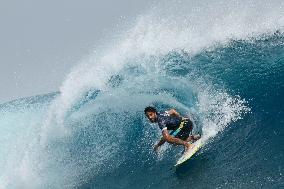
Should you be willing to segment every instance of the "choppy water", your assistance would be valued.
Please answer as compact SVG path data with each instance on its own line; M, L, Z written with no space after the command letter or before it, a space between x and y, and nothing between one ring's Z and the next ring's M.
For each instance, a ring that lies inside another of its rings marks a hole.
M59 92L17 100L0 105L0 188L162 188L284 188L283 175L284 158L283 154L284 94L284 37L283 33L284 19L283 2L249 1L245 5L242 1L210 3L206 2L200 3L177 1L163 5L159 5L137 18L136 22L115 39L112 45L94 54L86 61L74 68L63 83ZM191 116L194 120L196 132L202 132L207 139L207 143L197 155L185 165L177 169L172 168L181 153L182 148L165 145L158 156L152 152L153 144L161 137L158 128L148 122L143 114L144 106L155 105L160 111L174 106L182 114Z

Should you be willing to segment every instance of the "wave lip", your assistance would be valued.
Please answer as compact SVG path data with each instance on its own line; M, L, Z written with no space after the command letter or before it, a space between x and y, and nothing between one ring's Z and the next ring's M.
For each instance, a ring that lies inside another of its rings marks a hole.
M281 95L283 59L282 53L275 53L283 49L283 2L269 2L265 1L244 3L240 1L228 2L185 2L181 5L169 3L164 8L151 10L146 14L139 17L131 28L125 31L111 48L101 50L73 69L61 86L59 93L51 97L45 96L38 98L33 97L29 100L19 100L20 104L10 103L0 107L1 113L1 154L9 154L0 158L0 167L3 171L0 176L0 183L3 188L79 188L85 186L116 186L114 182L103 183L111 178L119 178L121 188L130 188L131 184L146 187L177 185L183 187L194 184L199 187L218 186L228 183L233 187L244 186L248 183L242 171L248 170L240 162L245 162L247 156L259 164L251 164L251 167L262 164L263 169L268 170L268 166L264 165L264 161L256 161L252 153L240 153L238 148L229 149L225 147L228 157L234 158L235 162L229 161L212 146L215 141L222 140L219 145L226 144L233 146L234 142L230 138L245 136L255 144L257 140L253 137L266 132L265 127L257 127L267 108L265 103L272 103L274 97L281 101L279 96L272 94L264 78L270 78L272 83L278 82L276 93ZM203 157L209 157L207 161L198 156L191 170L185 170L186 177L180 177L171 172L169 177L168 165L177 160L178 149L165 146L159 159L149 150L159 137L159 131L148 123L143 114L144 106L153 105L162 110L173 107L192 118L196 126L194 131L201 130L208 141L213 141L204 148ZM275 69L268 69L266 64L253 64L259 69L251 70L251 62L262 62L265 52L270 52L271 57L280 60L273 64ZM207 179L215 176L228 179L228 177L216 169L221 164L226 165L222 171L235 176L236 182L220 179ZM259 81L263 87L257 88L249 81ZM257 146L253 149L246 147L246 151L262 152ZM147 174L144 181L138 179L142 177L137 170ZM271 117L282 115L278 108ZM243 58L244 62L233 63L234 59ZM279 167L280 183L282 171L281 165L272 164ZM163 182L159 179L153 182L153 178L168 178ZM272 44L273 36L280 42ZM199 185L202 179L208 181L203 185ZM253 176L252 180L264 184ZM242 125L249 125L258 132ZM271 147L270 152L279 152ZM238 131L243 135L237 135L234 130ZM181 184L177 183L176 179L181 179ZM115 175L124 175L123 179ZM239 54L245 51L249 54ZM200 162L207 166L203 168ZM247 48L250 44L252 51ZM215 158L214 153L220 154ZM277 134L278 128L274 127ZM237 164L239 169L235 171ZM201 173L202 169L207 170ZM264 38L262 42L258 40Z

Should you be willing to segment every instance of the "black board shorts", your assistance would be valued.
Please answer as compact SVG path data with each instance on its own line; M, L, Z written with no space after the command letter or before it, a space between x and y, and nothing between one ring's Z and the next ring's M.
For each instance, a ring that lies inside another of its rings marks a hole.
M184 126L180 131L175 137L185 141L191 134L192 132L193 127L193 123L189 120L186 120L184 124Z

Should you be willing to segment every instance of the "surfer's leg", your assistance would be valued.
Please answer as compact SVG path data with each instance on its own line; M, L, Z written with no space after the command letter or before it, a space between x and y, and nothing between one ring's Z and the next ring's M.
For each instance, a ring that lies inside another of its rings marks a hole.
M189 135L187 139L184 141L188 142L192 141L190 142L194 141L194 139L193 135Z
M184 141L191 142L192 142L192 143L200 139L201 137L201 135L199 134L195 135L189 135L187 139Z
M195 135L192 135L192 136L195 141L200 139L201 137L201 135L199 134Z
M190 133L184 132L180 132L182 133L178 133L180 134L175 137L178 138L184 141L188 142L191 140L188 140L192 137L188 134ZM193 148L194 146L194 145L189 143L189 147L185 147L185 145L182 153L186 152L188 150Z
M194 146L194 144L188 144L191 146L187 147L184 146L184 148L182 152L183 153L190 149L192 149Z
M196 135L191 135L188 137L187 142L192 141L190 142L194 142L200 139L202 137L198 134Z
M194 138L192 134L191 136L192 127L190 126L191 127L186 127L182 129L178 135L176 137L180 138L180 139L185 141L188 142L193 142L194 140Z
M193 127L193 125L191 121L189 124L188 122L188 126L190 134L190 135L188 139L189 141L194 142L200 139L201 137L202 136L198 133L197 135L193 135L192 133Z
M185 126L182 131L184 132L182 133L186 136L185 141L190 142L194 142L195 138L194 137L191 133L193 128L193 125L191 121L190 120L186 122L185 121Z

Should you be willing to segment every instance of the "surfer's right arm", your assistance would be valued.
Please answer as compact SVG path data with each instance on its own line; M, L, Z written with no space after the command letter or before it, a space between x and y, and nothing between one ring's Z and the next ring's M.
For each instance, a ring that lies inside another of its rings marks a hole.
M154 146L154 151L157 152L158 152L159 147L165 143L167 141L163 139L165 138L162 137L158 143Z
M167 129L165 129L162 131L163 139L167 142L173 144L182 145L186 147L186 148L191 146L190 145L190 144L185 141L182 140L178 138L172 137L169 133Z

